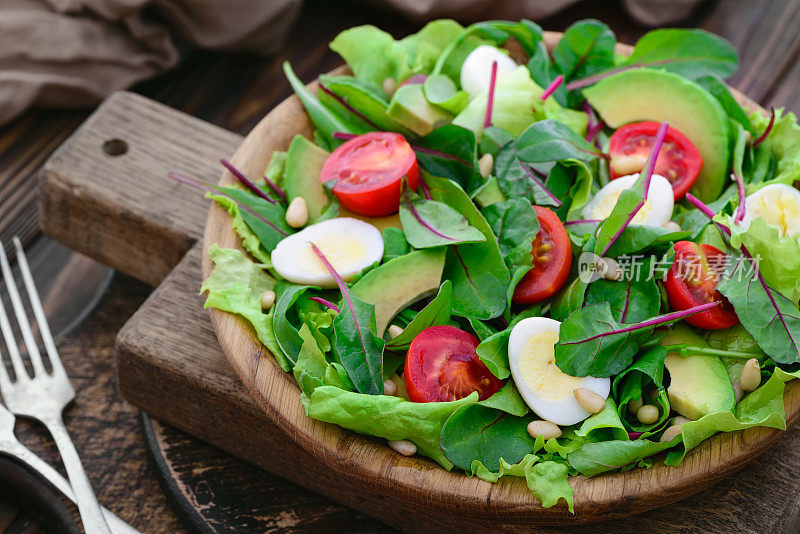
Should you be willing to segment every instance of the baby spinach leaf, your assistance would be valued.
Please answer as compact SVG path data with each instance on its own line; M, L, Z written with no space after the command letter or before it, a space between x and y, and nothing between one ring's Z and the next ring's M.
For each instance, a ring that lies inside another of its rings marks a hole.
M753 260L745 255L733 258L717 286L718 290L724 295L733 306L743 325L754 338L763 351L777 362L786 364L800 362L800 313L796 304L767 285Z
M413 403L398 397L383 395L368 395L345 391L336 387L325 386L316 388L309 398L307 412L310 417L318 420L335 424L354 431L391 440L408 439L416 445L420 454L431 458L446 469L450 470L454 466L444 455L440 447L440 439L443 425L453 412L461 407L476 402L478 397L477 392L457 401L447 402Z
M524 417L530 410L518 391L513 380L509 380L500 390L490 397L476 404L505 412L518 417Z
M694 81L700 85L708 91L711 95L715 97L729 117L740 124L753 135L757 134L748 116L740 105L733 96L725 83L717 76L713 75L702 76Z
M478 460L490 471L498 471L501 467L501 458L509 463L517 463L528 454L533 452L535 442L526 431L529 418L516 417L502 411L476 404L460 408L451 415L442 427L441 448L446 458L458 467L469 471L473 461Z
M618 440L629 440L628 433L621 420L617 411L617 406L613 398L608 397L602 410L598 413L594 414L587 418L575 432L577 436L589 439L593 441Z
M239 212L247 226L254 232L267 251L272 251L279 242L288 235L295 232L294 228L289 227L285 220L285 207L278 204L272 204L248 191L232 187L216 187L217 191L235 202L240 207Z
M654 257L648 256L641 261L620 263L623 274L622 279L618 281L599 279L590 284L585 295L585 304L590 305L604 303L608 303L615 319L620 323L635 323L644 321L658 314L661 302L659 289L654 276L649 275L653 265Z
M616 43L616 38L613 32L607 25L597 20L589 19L576 22L569 27L553 51L554 64L565 77L567 81L592 75L609 68L613 66L615 61L614 51Z
M500 151L503 147L517 139L515 135L502 128L495 126L490 126L483 130L483 134L480 141L480 150L481 154L491 154L496 159Z
M561 73L558 68L551 63L549 53L544 42L539 42L536 47L534 52L529 55L529 60L527 66L532 79L541 87L548 87ZM554 91L553 96L560 106L566 107L568 103L566 87L562 84Z
M294 73L288 61L283 63L284 72L293 90L300 100L319 133L329 146L335 147L341 142L333 137L334 132L341 132L357 134L367 131L356 124L347 121L323 105L305 86Z
M551 305L550 316L554 319L563 322L574 311L582 307L589 284L579 277L574 279L571 283L564 287L556 296Z
M497 378L503 380L509 377L510 373L508 351L508 344L511 328L495 333L484 339L479 344L476 351L480 359Z
M612 390L614 397L619 401L618 411L621 418L632 431L646 433L662 427L669 417L670 411L670 406L668 398L663 386L664 361L667 353L666 349L660 345L647 348L630 367L615 377ZM644 425L636 418L636 414L628 412L628 402L641 398L645 388L650 385L660 391L655 401L660 407L660 418L654 424Z
M451 316L452 288L452 284L449 280L445 280L442 284L436 297L422 309L404 329L402 333L395 338L386 343L386 349L396 351L404 351L408 349L412 341L420 332L427 328L432 326L448 324Z
M433 199L447 204L464 215L471 226L477 228L487 239L483 242L449 246L445 262L444 276L453 282L453 312L478 319L491 319L502 314L506 306L506 290L510 281L510 276L496 241L489 225L464 191L454 182L447 179L423 176Z
M474 332L478 339L482 341L487 339L497 333L497 329L488 323L488 322L470 317L466 317L464 318Z
M424 199L416 195L405 194L405 201L401 204L399 214L406 238L411 245L418 249L465 243L481 242L487 239L482 232L470 225L466 218L460 213L445 203Z
M482 213L497 239L501 254L508 260L508 256L520 245L525 244L530 247L531 240L539 232L539 223L535 212L529 201L522 198L513 198L502 202L497 202L482 209Z
M498 153L495 163L495 170L500 190L507 198L520 198L525 199L532 204L554 206L562 202L547 189L545 181L547 174L553 167L553 162L548 162L534 166L525 163L517 157L516 145L512 143L502 148Z
M630 224L624 228L621 234L608 250L605 255L613 258L621 256L635 254L660 245L665 245L669 243L686 239L691 236L691 231L673 231L660 227L645 225L638 225Z
M352 123L360 123L363 129L368 130L394 131L405 132L404 128L392 119L387 116L388 104L384 94L370 85L351 76L332 76L320 75L319 80L320 87L318 97L321 103Z
M295 285L282 281L277 284L275 289L277 296L274 306L275 312L273 319L273 325L277 340L283 354L294 364L301 350L303 341L299 334L299 328L291 322L299 323L297 311L293 309L297 303L312 286Z
M539 163L552 162L570 159L576 159L582 161L590 161L602 156L601 151L593 145L585 140L564 124L553 119L547 119L534 123L522 132L516 144L516 156L525 163Z
M215 201L227 211L231 218L231 224L234 230L241 240L242 247L256 260L266 266L271 267L271 260L269 251L265 248L257 234L245 222L237 203L232 199L227 196L207 193L206 197Z
M307 324L303 324L298 332L299 336L302 340L302 344L293 370L293 374L302 392L309 396L318 387L325 385L325 376L328 370L329 364L319 347Z
M382 235L384 243L384 249L383 262L385 263L395 258L406 254L410 252L411 248L405 237L405 235L401 229L389 226L382 231Z
M568 455L567 459L570 465L584 476L594 476L605 472L632 465L646 458L676 445L682 441L680 435L669 442L655 442L647 440L620 441L620 440L586 443Z
M738 58L734 47L724 39L705 31L696 29L658 29L649 32L639 39L630 57L620 65L569 83L568 89L573 90L587 86L613 74L633 68L650 67L663 69L680 74L692 80L708 75L715 75L726 79L738 69Z
M478 171L476 163L477 147L475 135L471 130L450 124L436 129L426 136L418 141L414 147L420 167L433 176L450 178L456 182L466 191L470 193L482 185L484 180Z

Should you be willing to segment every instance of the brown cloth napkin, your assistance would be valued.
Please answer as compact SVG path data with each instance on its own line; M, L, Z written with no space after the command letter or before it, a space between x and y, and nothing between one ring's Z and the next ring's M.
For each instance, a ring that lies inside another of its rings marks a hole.
M96 104L110 93L174 67L180 60L178 41L205 48L240 50L269 54L279 50L301 7L303 0L0 0L0 127L30 107L82 107ZM362 0L397 11L416 21L450 16L464 22L486 18L542 18L578 0ZM667 24L686 16L700 0L622 0L633 17L648 25Z

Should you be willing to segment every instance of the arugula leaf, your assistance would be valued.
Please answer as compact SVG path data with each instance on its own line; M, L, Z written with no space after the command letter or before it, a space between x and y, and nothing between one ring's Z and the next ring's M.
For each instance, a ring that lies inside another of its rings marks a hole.
M713 308L718 303L711 303L655 317L643 322L632 325L619 324L615 319L608 302L581 307L574 312L561 324L559 341L555 346L556 363L561 370L571 376L588 376L605 377L619 373L629 366L641 346L647 342L656 327L669 325L688 316Z
M463 215L445 203L424 199L418 196L406 193L404 201L400 207L399 215L406 238L411 245L418 249L485 241L486 237L483 233L471 225Z
M581 137L562 123L553 119L546 119L533 124L520 134L516 148L516 156L525 163L543 163L574 159L587 162L596 159L602 155L601 151Z
M620 265L623 271L622 279L618 281L599 279L590 284L585 294L585 304L590 305L604 303L608 303L615 319L620 323L634 323L646 320L657 315L659 311L661 302L660 292L655 278L647 275L652 268L654 257L648 256L641 262L627 262Z
M521 245L525 245L529 248L533 237L539 232L539 221L533 208L527 200L520 198L514 198L502 202L498 202L481 209L482 213L497 239L501 254L508 260L508 256Z
M375 306L363 301L354 295L323 254L314 243L310 243L311 248L334 278L342 295L343 300L340 312L333 321L333 350L338 361L345 369L349 378L359 392L379 395L383 395L383 360L384 340L376 335Z
M292 88L302 103L319 134L329 147L336 147L341 142L333 137L333 133L340 132L358 134L367 131L357 125L347 121L321 104L319 100L310 92L294 73L288 61L284 61L283 66L284 72Z
M742 324L754 338L764 352L777 362L786 364L800 362L800 312L796 304L768 286L751 258L747 255L734 258L717 285L717 290L725 296L734 308Z
M452 288L452 284L450 280L445 280L442 284L436 297L421 310L416 315L412 321L406 326L401 334L386 343L386 348L390 350L399 351L406 351L415 337L422 331L431 326L442 325L448 324L451 316Z
M501 467L501 458L510 463L516 463L533 451L535 442L526 431L530 418L517 417L496 409L475 404L460 408L451 415L442 427L441 448L445 456L455 465L468 471L473 461L478 460L490 471L498 471Z
M602 224L598 233L594 253L605 257L613 245L646 202L649 189L656 162L668 128L667 123L662 123L657 133L651 150L644 167L632 186L621 193L612 211Z
M615 61L614 51L616 43L616 38L613 32L606 24L596 20L589 19L576 22L569 27L553 51L553 57L555 65L568 81L589 76L614 66ZM574 95L568 100L574 105L579 102L579 96Z
M382 231L382 235L384 243L384 253L382 262L385 263L395 258L409 253L411 249L402 230L395 227L389 226Z
M477 169L477 147L475 135L472 131L450 123L437 129L418 141L414 147L420 167L433 176L449 178L455 181L466 191L470 193L480 187L484 180Z
M261 296L264 291L273 289L275 282L268 274L264 272L262 266L253 262L242 252L236 249L223 249L213 243L209 249L209 256L215 266L210 275L203 283L200 289L200 293L209 292L203 308L214 308L241 316L251 324L259 340L270 349L283 371L291 371L291 364L277 347L277 342L270 317L261 309Z
M447 204L464 215L469 223L483 233L487 241L477 243L454 245L448 248L443 276L453 282L453 311L459 314L480 319L490 319L502 314L506 306L506 290L510 281L510 276L496 241L488 224L471 200L457 184L447 179L424 176L422 178L429 189L433 199Z
M738 58L734 47L723 38L700 29L658 29L647 33L637 42L632 53L627 60L614 67L569 83L568 89L573 90L585 87L613 74L634 68L649 67L664 69L684 76L692 80L708 75L715 75L726 79L738 69Z
M335 424L354 431L391 440L407 439L416 445L419 453L436 461L446 469L450 470L454 466L444 455L440 447L440 439L443 425L453 412L461 407L476 402L478 398L477 392L457 401L447 402L413 403L398 397L383 395L369 395L345 391L336 387L325 386L316 388L309 398L307 412L310 417L318 420Z

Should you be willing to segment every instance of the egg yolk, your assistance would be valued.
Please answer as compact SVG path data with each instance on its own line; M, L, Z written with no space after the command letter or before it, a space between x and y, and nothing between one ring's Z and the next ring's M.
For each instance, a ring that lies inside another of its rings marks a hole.
M327 234L313 239L312 241L323 254L337 272L348 271L361 264L366 256L366 247L362 241L346 234ZM308 243L301 249L298 261L299 265L303 265L308 273L317 274L328 274L327 269Z
M554 345L558 342L559 334L552 332L541 332L530 337L522 350L518 364L520 373L525 381L540 398L549 401L559 401L573 394L574 389L581 387L585 379L565 374L556 364L555 359Z
M769 224L776 226L779 230L779 234L781 238L794 235L800 233L800 207L794 195L789 194L785 195L777 194L770 192L770 194L763 194L754 199L746 205L747 209L752 209L754 213L761 217Z
M609 192L601 197L593 207L591 211L591 217L594 219L606 219L611 213L617 203L620 196L625 189L619 191ZM633 218L630 224L644 224L648 219L652 209L651 203L649 197Z

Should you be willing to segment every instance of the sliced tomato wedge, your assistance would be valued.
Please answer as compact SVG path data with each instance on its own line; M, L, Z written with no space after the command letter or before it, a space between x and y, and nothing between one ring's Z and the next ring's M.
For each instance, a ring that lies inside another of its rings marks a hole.
M664 283L670 306L676 310L685 310L695 306L713 302L720 302L720 305L712 309L690 316L684 319L690 324L699 328L710 329L722 329L730 327L738 323L739 319L730 303L716 288L720 274L725 264L727 254L708 244L699 244L687 241L680 241L674 244L675 258Z
M689 190L696 180L703 163L701 154L689 138L673 127L669 127L657 159L654 172L665 177L672 184L675 201L681 199ZM657 132L660 126L658 122L645 121L625 125L616 130L609 140L609 170L612 179L642 171L651 150Z
M407 353L404 370L404 380L410 399L415 402L438 402L453 401L466 397L473 392L478 392L480 401L490 397L502 387L503 383L493 375L479 358L476 351L479 342L474 336L453 326L445 325L429 327L418 334L412 342Z
M568 235L563 225L556 214L548 208L537 206L533 206L539 221L540 229L532 243L532 252L533 268L523 277L514 290L513 302L520 304L533 304L544 300L555 294L564 284L568 277L572 263L572 249Z
M414 151L402 135L389 132L372 132L352 138L334 150L324 164L321 173L321 181L337 180L332 190L342 206L360 215L377 217L389 215L398 211L400 200L402 178L406 178L411 189L416 189L419 181L419 169Z

